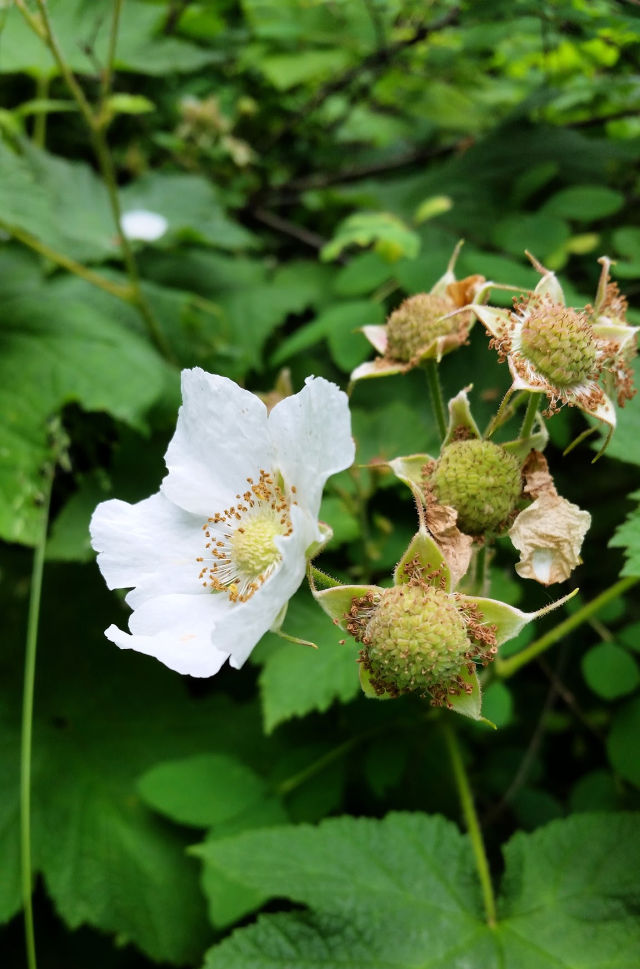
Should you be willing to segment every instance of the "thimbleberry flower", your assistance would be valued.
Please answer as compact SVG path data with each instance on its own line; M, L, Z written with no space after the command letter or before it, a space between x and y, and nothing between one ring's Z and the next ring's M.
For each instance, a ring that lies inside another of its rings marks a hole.
M511 311L483 305L474 305L474 311L491 335L493 344L502 359L507 359L513 380L512 389L543 393L548 397L547 416L566 404L574 406L614 428L616 423L615 408L605 388L614 388L621 403L631 395L629 369L621 363L623 351L634 343L636 329L606 316L607 301L622 306L622 298L608 284L608 259L602 268L607 280L601 280L599 306L577 309L566 306L563 292L554 274L533 260L535 266L542 274L541 280L530 295L515 300Z
M372 361L362 364L354 370L351 376L352 381L404 372L408 371L428 359L440 360L443 355L465 343L476 317L471 309L462 309L472 302L484 282L484 278L476 275L457 281L454 274L455 263L462 243L458 243L445 273L428 293L419 293L406 299L390 315L384 326L364 326L363 333L381 356Z
M335 586L314 591L316 600L338 625L349 633L359 645L360 676L363 689L369 696L392 697L411 692L430 699L433 705L446 707L474 719L481 719L481 691L476 670L494 660L501 644L517 635L528 622L561 604L566 598L529 615L500 601L453 592L450 571L437 545L422 528L410 544L394 573L394 585L389 588L373 586Z
M153 655L173 670L195 676L212 676L228 658L231 667L240 668L264 632L280 625L286 605L304 578L308 554L327 539L326 529L317 520L325 479L352 464L354 452L346 394L322 378L308 378L302 391L277 403L269 413L261 400L226 378L196 368L182 372L183 402L165 460L168 472L156 494L133 505L116 499L101 503L94 512L90 528L93 547L98 553L98 564L109 588L131 588L125 599L134 611L129 619L129 634L111 624L104 635L118 646Z

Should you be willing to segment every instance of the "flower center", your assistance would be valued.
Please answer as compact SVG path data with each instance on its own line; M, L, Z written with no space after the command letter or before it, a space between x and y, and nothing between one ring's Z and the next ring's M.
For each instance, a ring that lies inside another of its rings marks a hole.
M458 330L460 323L458 317L444 318L456 308L453 301L447 297L428 293L421 293L405 300L390 316L387 322L387 351L390 358L408 363L439 337Z
M196 559L201 566L199 577L204 586L216 592L225 591L232 602L248 600L273 572L282 556L275 542L276 537L291 535L292 529L288 501L272 473L260 470L258 481L247 477L248 488L244 493L236 495L236 504L208 519L203 528L206 538L205 555Z
M520 349L523 356L554 386L564 388L576 386L593 377L597 362L597 347L594 333L584 314L549 301L545 301L533 305L524 319L520 334Z
M504 524L515 507L522 489L521 472L517 459L502 447L489 441L470 440L454 442L445 447L436 465L429 482L439 502L454 507L458 513L458 524L461 530L472 535L499 529Z

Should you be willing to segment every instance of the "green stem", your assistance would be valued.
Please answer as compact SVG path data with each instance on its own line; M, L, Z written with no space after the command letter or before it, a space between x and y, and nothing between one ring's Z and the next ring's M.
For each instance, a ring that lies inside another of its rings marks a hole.
M476 866L481 886L487 924L493 929L497 923L496 905L487 856L470 785L455 733L448 724L443 724L445 738L463 814L472 846Z
M44 243L29 233L15 226L0 219L0 227L19 242L53 262L95 286L128 303L133 303L135 299L135 292L130 285L122 285L111 281Z
M498 658L494 665L495 672L499 677L504 679L513 675L516 671L549 648L569 633L588 620L610 601L619 597L640 581L640 576L630 576L620 580L566 619L518 653L504 660Z
M113 74L113 68L117 43L119 25L122 8L123 0L113 0L113 12L109 40L109 46L101 84L101 97L104 102L110 92Z
M365 735L360 735L350 738L332 749L295 774L278 784L277 793L282 796L287 795L311 778L322 771L333 762L339 759L362 741L364 736L368 736L372 731L367 731Z
M46 131L47 111L38 111L35 116L33 130L33 142L39 148L44 149L46 140ZM43 100L47 98L49 91L49 76L41 74L37 76L36 87L36 97Z
M534 424L537 415L539 399L540 394L536 392L532 392L527 406L520 433L520 437L523 441L530 437Z
M48 473L42 511L41 532L34 554L29 605L25 655L22 716L20 771L20 822L21 882L24 911L25 938L28 969L37 969L32 898L31 828L30 823L32 730L37 641L42 583L53 474L51 469Z
M446 437L447 429L447 416L438 373L438 365L434 358L428 358L424 363L424 367L427 377L433 411L438 427L439 432L442 440Z

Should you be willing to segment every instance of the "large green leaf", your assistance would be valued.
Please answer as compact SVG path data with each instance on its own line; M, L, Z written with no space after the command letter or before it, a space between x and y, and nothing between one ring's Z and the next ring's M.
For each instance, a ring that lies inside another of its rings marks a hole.
M40 470L50 456L47 421L69 402L76 402L88 410L103 410L133 426L144 427L143 416L162 389L165 365L147 343L91 307L78 301L53 298L45 286L37 294L11 298L3 303L3 319L0 328L0 406L4 419L0 433L0 535L9 540L32 544L38 537L40 514L37 504L41 491Z
M640 838L637 815L584 815L553 823L529 835L518 834L505 846L506 867L495 929L485 923L470 843L453 824L438 817L394 813L382 820L342 818L325 821L315 829L305 826L255 832L205 846L204 856L230 873L242 873L249 884L273 897L284 897L311 907L312 912L291 912L263 917L209 952L205 969L282 969L294 965L331 969L338 965L356 969L387 967L395 969L461 969L472 966L484 969L579 969L629 969L640 941L640 928L635 914Z
M100 635L110 620L119 621L117 598L103 590L97 570L70 566L48 567L45 577L36 695L32 808L35 869L41 873L59 916L70 926L91 925L137 945L158 961L194 964L210 939L199 881L199 865L185 851L195 837L150 810L138 794L137 780L159 762L223 754L253 766L267 762L258 709L219 697L191 699L184 681L151 658L118 650ZM10 638L0 656L4 692L2 726L0 774L0 915L7 916L17 907L17 810L18 784L16 726L19 721L19 658Z
M621 575L640 576L640 506L636 506L630 513L626 519L618 528L609 542L610 547L623 547L626 561L621 571ZM640 499L640 491L631 494L631 498Z

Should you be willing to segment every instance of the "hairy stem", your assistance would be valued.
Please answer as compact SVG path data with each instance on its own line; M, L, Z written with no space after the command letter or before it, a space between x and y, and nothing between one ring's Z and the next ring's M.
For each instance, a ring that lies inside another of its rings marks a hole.
M426 373L429 388L432 407L437 424L441 439L444 440L447 430L447 416L438 373L438 365L434 358L430 358L424 361L424 369Z
M19 242L53 262L95 286L128 303L134 302L135 294L131 286L115 283L49 246L29 233L15 226L0 219L0 227Z
M498 657L494 665L495 674L504 679L510 677L522 667L555 644L566 635L588 620L610 601L619 597L640 581L640 577L630 576L619 580L594 599L515 655L502 660Z
M539 393L533 391L530 396L520 432L520 438L525 441L531 434L538 411Z
M20 769L20 837L21 883L24 917L25 939L28 969L37 969L32 898L31 818L30 813L33 706L37 643L42 582L53 473L51 468L47 475L42 511L41 530L33 561L28 617L25 655L22 713Z
M481 886L487 924L493 929L497 923L496 905L487 856L470 785L456 736L450 725L445 723L443 729L455 781L467 830L470 838L476 866Z

